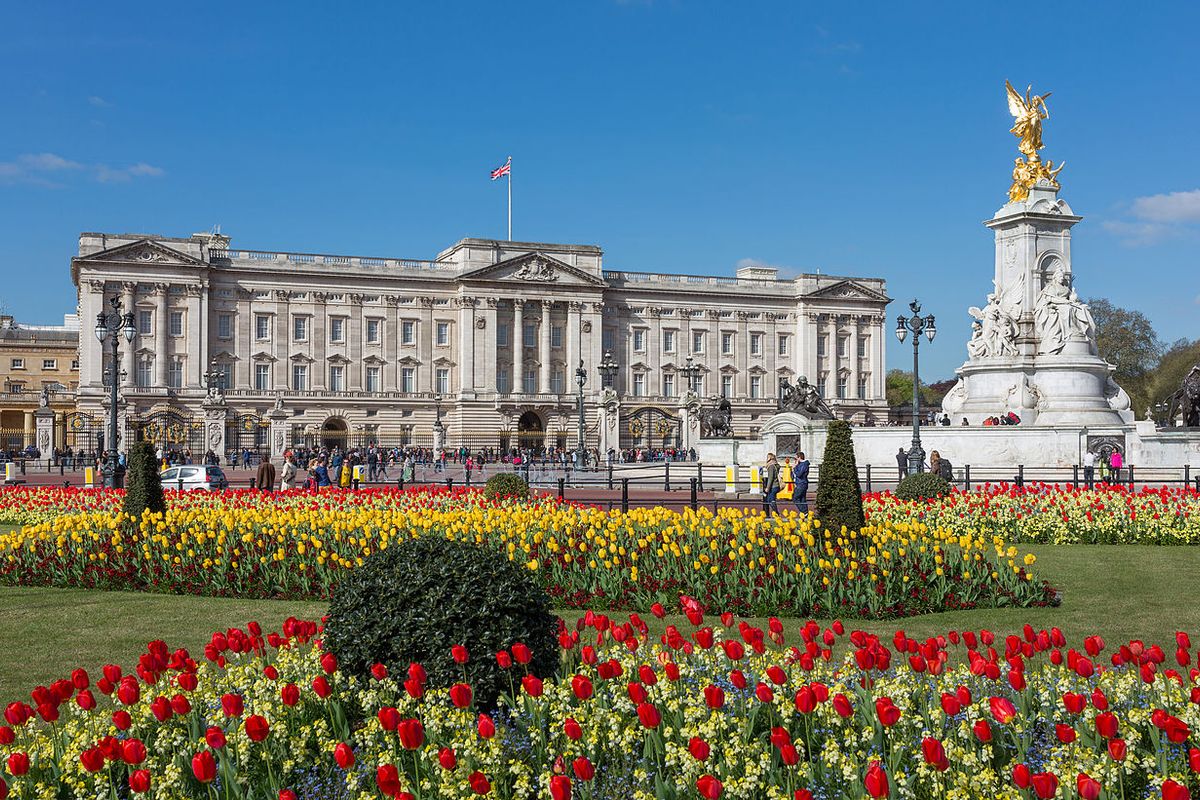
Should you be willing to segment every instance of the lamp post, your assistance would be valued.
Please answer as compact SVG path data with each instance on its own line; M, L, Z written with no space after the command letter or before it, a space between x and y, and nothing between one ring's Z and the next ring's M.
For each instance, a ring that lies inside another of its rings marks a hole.
M585 431L586 432L584 406L584 389L587 379L587 375L582 357L575 372L578 390L577 397L578 429L578 437L576 451L576 468L580 470L584 469L586 465Z
M700 371L700 367L693 362L693 357L689 355L686 359L686 363L684 367L679 368L679 372L684 376L688 393L695 393L695 381Z
M913 332L913 434L912 445L908 454L909 474L915 474L923 469L925 454L920 441L919 347L922 332L931 343L936 335L935 319L933 315L920 316L921 304L915 299L908 305L912 313L910 317L898 316L895 334L900 342L904 342L909 331Z
M108 371L110 396L107 457L102 468L104 487L108 489L120 488L123 483L123 472L119 466L117 453L118 433L118 384L122 373L119 368L120 342L122 334L127 343L131 344L136 336L133 311L122 312L120 298L114 297L109 300L111 311L98 313L95 326L95 335L102 344L107 340L110 346L110 366Z
M600 363L598 369L602 377L602 387L615 390L615 379L619 366L612 357L611 351L606 350Z
M441 394L435 394L435 421L433 425L435 458L438 450L444 449L445 439L445 430L441 414Z

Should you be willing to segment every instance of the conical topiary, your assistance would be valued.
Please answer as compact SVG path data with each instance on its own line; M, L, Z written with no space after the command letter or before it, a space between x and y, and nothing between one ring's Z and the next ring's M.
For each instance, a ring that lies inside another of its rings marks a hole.
M165 512L166 505L160 478L157 459L152 443L145 441L138 441L132 448L129 454L126 478L126 495L124 500L123 511L138 519L146 509L157 512Z
M843 420L834 420L829 425L823 459L820 465L816 498L816 514L823 527L837 532L844 526L850 530L860 530L865 524L861 490L853 447L850 424Z

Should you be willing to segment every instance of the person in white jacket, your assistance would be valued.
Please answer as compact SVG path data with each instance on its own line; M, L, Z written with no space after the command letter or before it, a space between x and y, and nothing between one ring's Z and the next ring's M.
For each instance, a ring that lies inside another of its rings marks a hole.
M282 470L281 478L280 491L286 491L295 488L295 481L298 469L293 455L289 454L285 457L285 462Z

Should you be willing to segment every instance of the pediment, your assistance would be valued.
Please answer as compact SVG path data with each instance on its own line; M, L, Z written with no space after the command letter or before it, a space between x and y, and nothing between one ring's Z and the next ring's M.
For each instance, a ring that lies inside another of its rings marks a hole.
M386 361L380 357L375 355L369 355L363 359L363 363L370 365L381 365L386 364Z
M422 363L418 359L412 356L407 356L400 358L398 363L404 366L418 366Z
M250 358L257 362L274 362L278 359L273 355L267 352L259 351Z
M891 298L864 285L851 280L843 280L805 295L804 299L858 300L876 303L889 303Z
M327 362L331 364L338 364L343 365L351 363L349 358L341 354L334 354L327 357Z
M192 256L169 247L151 239L144 239L95 253L79 260L123 263L146 264L158 266L167 265L207 267L205 262Z
M298 353L292 355L289 360L295 363L311 364L316 360L305 354Z
M212 355L212 360L217 361L237 361L238 359L234 353L226 350L221 350Z
M557 286L582 286L602 288L606 286L603 280L551 256L536 251L464 273L459 278L459 282L496 282L509 284Z
M433 361L433 365L441 367L449 367L453 366L453 362L449 359L445 357L439 357Z

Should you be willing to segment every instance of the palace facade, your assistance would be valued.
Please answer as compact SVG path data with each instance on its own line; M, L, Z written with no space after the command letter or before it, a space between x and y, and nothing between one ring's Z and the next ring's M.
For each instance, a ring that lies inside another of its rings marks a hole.
M577 368L583 363L587 446L600 444L599 407L609 383L596 370L607 352L618 367L610 382L620 406L620 447L658 447L682 445L679 418L692 364L696 392L707 403L723 395L732 402L734 435L750 438L775 410L779 381L808 377L839 416L861 422L886 420L884 314L888 300L884 280L808 274L785 280L772 268L744 267L731 277L661 274L604 269L599 246L463 239L429 261L235 249L228 237L210 233L178 238L133 234L83 233L71 267L84 333L79 340L78 431L104 420L108 350L90 330L114 297L133 314L137 337L120 351L120 414L125 432L197 451L219 444L225 449L306 444L432 444L435 419L443 421L446 446L509 447L522 443L574 448L577 436ZM221 387L220 398L205 390L211 382ZM219 437L213 421L223 417L225 430Z

